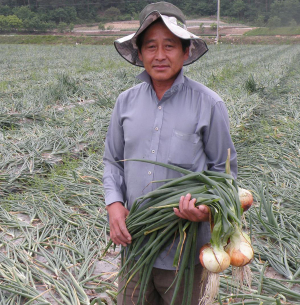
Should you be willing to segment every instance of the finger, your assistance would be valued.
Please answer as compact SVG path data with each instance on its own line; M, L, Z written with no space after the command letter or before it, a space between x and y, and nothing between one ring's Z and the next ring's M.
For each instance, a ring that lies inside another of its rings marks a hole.
M122 233L118 232L120 233L117 233L111 236L112 241L117 245L121 245L125 247L126 247L129 242L125 239L123 238Z
M180 197L179 206L178 213L180 213L180 215L181 216L177 215L182 218L187 218L183 216L185 215L183 215L186 203L185 204L186 196L182 196Z
M184 219L188 219L178 210L180 209L174 208L173 209L175 214L179 217Z
M183 199L182 202L181 208L180 210L181 212L188 209L189 203L191 199L191 194L188 193Z
M196 222L208 221L209 219L209 213L206 213L208 209L204 208L205 213L202 212L202 211L195 207L192 207L188 212L184 213L175 208L173 209L175 214L179 217L185 219L187 219L191 221Z
M121 223L120 225L119 223L119 228L121 232L125 242L126 239L126 242L131 242L131 238L132 239L130 234L129 231L128 231L126 226L125 223Z
M185 217L183 218L188 218L187 212L188 210L189 202L191 198L191 194L187 194L186 196L182 196L181 201L180 199L179 209L180 213Z
M115 244L119 245L120 244L123 246L127 246L127 244L131 243L131 237L126 227L125 222L124 223L117 223L117 225L111 226L111 235L110 233L111 238Z
M204 222L209 221L210 214L210 210L209 207L208 207L204 205L198 207L197 216L199 220L199 221L203 221Z
M204 205L199 205L198 207L199 211L200 211L205 214L209 214L210 210L208 206Z
M192 221L197 222L206 221L206 218L208 218L208 214L204 214L198 209L194 207L194 208L190 210L189 214L189 218L188 219Z
M179 205L179 210L182 210L183 206L183 203L185 196L181 196L180 198Z
M187 210L190 211L194 211L195 207L196 199L194 198L192 199L188 202Z
M120 239L118 237L116 232L111 229L110 233L110 237L114 244L119 245L123 245L124 247L124 242Z
M184 199L182 205L182 209L180 211L184 216L185 218L190 219L190 217L193 217L193 215L195 207L196 200L195 198L191 199L191 195L189 194L187 194Z

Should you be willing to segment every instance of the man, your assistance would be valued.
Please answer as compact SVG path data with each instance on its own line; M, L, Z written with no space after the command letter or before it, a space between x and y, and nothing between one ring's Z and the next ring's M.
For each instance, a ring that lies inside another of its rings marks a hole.
M224 172L228 148L231 149L231 173L236 178L237 172L236 152L230 136L228 113L223 101L217 94L203 85L188 78L183 75L183 66L193 63L207 52L207 46L200 38L187 31L183 13L175 6L165 1L147 5L140 15L140 27L136 33L115 41L115 46L120 55L134 65L144 67L145 71L137 77L143 82L119 95L112 116L106 139L104 159L105 168L104 175L105 199L109 216L110 236L114 244L125 246L131 243L131 237L126 227L125 220L133 203L136 198L149 192L159 184L151 184L151 181L179 177L179 173L159 166L140 162L114 162L132 158L151 160L172 164L194 171L212 170ZM172 264L176 247L175 243L172 248L161 253L154 265L152 276L145 298L147 305L170 304L173 292L170 288L175 276L175 269ZM210 240L209 211L207 206L195 207L195 199L189 194L180 198L179 207L173 211L179 217L199 222L197 249ZM194 283L194 293L191 305L198 304L202 266L197 261ZM138 278L134 278L126 290L126 305L135 304L139 291L135 286ZM177 304L182 304L182 291L180 292ZM123 304L121 294L117 305Z

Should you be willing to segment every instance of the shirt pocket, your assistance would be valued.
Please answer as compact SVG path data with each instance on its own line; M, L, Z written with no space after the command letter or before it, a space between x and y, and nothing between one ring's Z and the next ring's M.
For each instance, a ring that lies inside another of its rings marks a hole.
M170 143L170 147L168 159L168 164L176 165L186 169L190 169L193 165L197 149L200 149L200 143L201 137L197 134L187 134L183 132L174 129L172 135Z

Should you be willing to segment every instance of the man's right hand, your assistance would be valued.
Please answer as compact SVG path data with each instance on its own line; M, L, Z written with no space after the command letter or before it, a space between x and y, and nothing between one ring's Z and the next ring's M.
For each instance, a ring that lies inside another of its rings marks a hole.
M121 202L115 202L105 207L109 215L110 235L111 240L117 245L127 246L127 245L131 243L131 236L128 231L125 222L126 218L129 213L129 211L125 208Z

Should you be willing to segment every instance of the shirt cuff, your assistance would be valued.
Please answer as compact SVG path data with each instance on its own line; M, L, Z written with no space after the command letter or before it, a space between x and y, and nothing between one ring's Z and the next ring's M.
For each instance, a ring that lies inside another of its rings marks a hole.
M115 202L119 202L123 203L124 206L124 202L123 195L120 193L113 193L115 194L110 194L105 196L105 202L106 206L109 205L110 205Z

